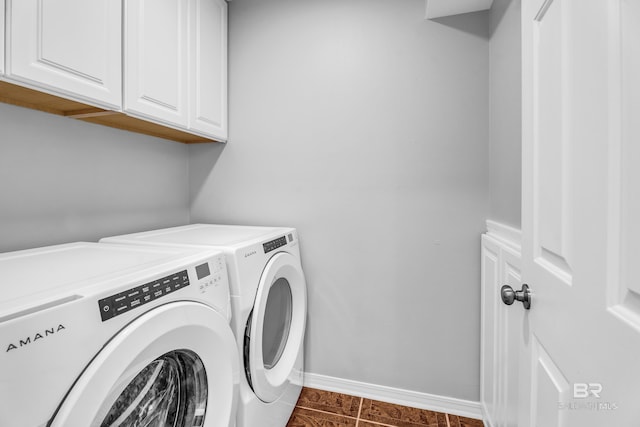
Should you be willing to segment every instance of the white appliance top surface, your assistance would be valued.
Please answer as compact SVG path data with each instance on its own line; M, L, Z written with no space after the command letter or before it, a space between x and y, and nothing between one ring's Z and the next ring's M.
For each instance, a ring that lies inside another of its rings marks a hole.
M188 264L187 259L194 255L198 258L206 256L203 251L190 250L177 248L117 245L82 242L0 254L0 314L27 305L37 305L57 295L64 297L120 275L134 274L146 269L175 261L176 267L183 258L183 269Z
M117 240L124 241L128 240L133 241L150 242L162 244L217 246L227 247L263 239L278 233L284 233L288 230L284 228L266 227L237 226L206 224L196 224L185 226L165 229L147 232L118 236Z

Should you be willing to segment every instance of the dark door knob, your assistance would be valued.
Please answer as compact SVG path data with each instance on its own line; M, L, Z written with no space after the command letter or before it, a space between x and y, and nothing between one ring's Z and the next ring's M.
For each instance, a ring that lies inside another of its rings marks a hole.
M518 291L514 291L511 286L507 285L502 286L501 291L501 298L503 302L507 305L512 305L514 301L518 301L522 302L525 309L530 309L531 305L531 294L529 286L526 284L522 284L522 289Z

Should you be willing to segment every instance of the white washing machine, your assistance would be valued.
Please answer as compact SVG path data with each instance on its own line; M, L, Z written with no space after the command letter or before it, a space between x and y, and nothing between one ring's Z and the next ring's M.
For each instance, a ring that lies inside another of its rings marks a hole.
M235 425L240 373L236 342L229 324L230 315L228 283L224 257L220 251L80 243L0 254L0 276L2 280L0 301L0 426L53 427L130 427L134 426L231 427Z
M285 427L294 408L302 387L303 377L303 346L306 318L306 283L301 266L297 232L291 228L278 228L198 224L103 239L102 242L157 245L178 245L182 247L202 248L207 247L225 251L229 276L233 316L232 325L244 366L245 375L241 375L240 390L240 403L238 409L238 427Z

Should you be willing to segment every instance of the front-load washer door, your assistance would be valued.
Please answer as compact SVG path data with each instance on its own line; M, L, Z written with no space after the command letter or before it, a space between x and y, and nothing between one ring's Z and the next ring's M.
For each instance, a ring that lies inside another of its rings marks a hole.
M261 276L252 313L245 338L245 368L248 380L256 396L264 402L273 402L281 395L288 384L304 339L306 315L306 282L298 259L286 252L280 252L270 259Z
M235 422L239 377L239 365L236 343L226 319L212 308L196 302L173 302L154 309L138 318L121 330L97 355L89 364L72 387L51 421L50 427L90 426L95 427L233 427Z

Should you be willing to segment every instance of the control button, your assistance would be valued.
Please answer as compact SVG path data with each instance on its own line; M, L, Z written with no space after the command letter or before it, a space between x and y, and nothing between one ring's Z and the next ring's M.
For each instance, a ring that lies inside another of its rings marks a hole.
M103 308L103 310L105 313L110 311L110 306L106 305Z

